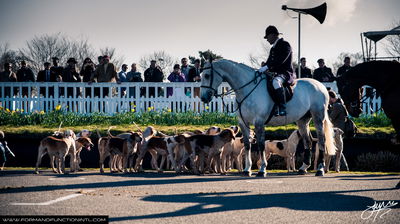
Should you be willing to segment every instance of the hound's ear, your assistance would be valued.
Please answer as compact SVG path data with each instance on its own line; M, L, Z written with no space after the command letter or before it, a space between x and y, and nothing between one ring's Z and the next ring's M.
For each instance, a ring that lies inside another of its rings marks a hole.
M76 139L78 140L75 140L82 144L84 143L85 139L85 138L80 137Z
M239 131L239 127L238 126L234 126L234 134L237 135Z
M228 141L236 139L235 138L234 132L230 129L226 129L221 132L222 136L228 140Z

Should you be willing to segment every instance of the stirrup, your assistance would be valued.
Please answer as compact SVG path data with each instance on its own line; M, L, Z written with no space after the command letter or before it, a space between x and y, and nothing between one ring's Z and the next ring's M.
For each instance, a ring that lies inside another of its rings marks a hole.
M278 116L286 116L287 115L286 110L286 109L285 105L278 105L278 109L279 113L278 111Z

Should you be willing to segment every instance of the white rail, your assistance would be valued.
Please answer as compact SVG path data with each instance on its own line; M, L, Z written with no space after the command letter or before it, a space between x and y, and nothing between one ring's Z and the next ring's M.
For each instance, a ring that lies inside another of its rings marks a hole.
M56 106L61 105L62 110L85 114L99 112L110 114L135 111L162 110L170 110L176 112L184 112L189 111L202 112L207 111L232 113L235 109L235 95L230 95L222 98L215 98L208 104L202 103L199 97L200 87L200 83L152 83L148 82L136 83L124 83L120 84L112 83L94 83L90 85L86 83L72 83L54 82L42 83L24 82L10 83L0 82L0 106L5 109L14 110L22 110L25 112L31 112L50 111L55 110ZM363 106L364 112L369 114L378 111L381 107L381 99L375 97L367 99ZM219 93L227 91L230 87L227 83L223 83L218 89ZM337 91L336 83L323 83L328 86ZM172 88L173 94L168 97L168 88ZM154 91L154 95L150 95L151 91ZM124 89L126 94L122 94ZM106 95L107 90L110 94Z

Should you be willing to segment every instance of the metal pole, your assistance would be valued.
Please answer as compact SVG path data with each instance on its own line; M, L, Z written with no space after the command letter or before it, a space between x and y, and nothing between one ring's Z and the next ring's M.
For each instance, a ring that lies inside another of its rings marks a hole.
M300 51L300 43L301 33L300 29L301 25L301 14L299 11L298 16L298 78L301 78L301 67L300 60L301 56Z
M361 42L362 50L363 57L363 61L366 62L366 59L364 53L363 37L363 35L364 34L360 33Z

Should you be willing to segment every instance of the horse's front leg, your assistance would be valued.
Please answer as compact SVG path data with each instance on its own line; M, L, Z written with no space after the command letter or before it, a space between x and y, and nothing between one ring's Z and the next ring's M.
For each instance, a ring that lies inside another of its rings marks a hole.
M265 148L265 136L264 125L262 121L260 124L256 124L255 127L255 129L257 137L257 145L259 150L261 154L261 165L259 170L257 174L257 177L266 177L266 170L267 164Z
M245 151L244 149L245 159L245 168L243 171L243 175L246 176L250 176L252 175L251 166L252 166L251 155L250 140L249 142L250 131L239 118L239 124L241 131L242 129L243 136L243 140Z

